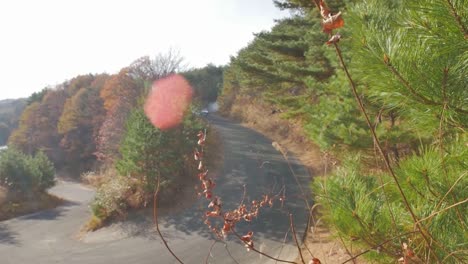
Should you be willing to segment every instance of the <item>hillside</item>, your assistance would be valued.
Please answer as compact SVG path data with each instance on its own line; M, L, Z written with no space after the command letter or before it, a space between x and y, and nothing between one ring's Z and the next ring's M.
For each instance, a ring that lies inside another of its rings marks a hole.
M18 122L21 114L26 106L28 100L24 99L5 99L0 101L0 145L5 145L11 132L18 126Z

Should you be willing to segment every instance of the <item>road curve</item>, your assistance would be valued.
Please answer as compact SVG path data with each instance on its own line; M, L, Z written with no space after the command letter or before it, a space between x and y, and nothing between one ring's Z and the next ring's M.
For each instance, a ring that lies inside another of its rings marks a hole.
M88 205L94 194L93 190L76 183L63 181L49 191L68 200L63 206L49 210L0 222L0 264L78 263L95 264L110 263L114 264L177 263L164 247L151 224L151 219L143 215L134 215L129 221L112 225L78 239L77 234L81 226L89 217ZM261 195L277 191L284 186L287 198L283 208L278 203L272 208L263 209L259 217L250 224L239 224L236 228L240 234L253 229L255 247L273 256L284 259L295 260L297 253L289 229L289 212L293 213L299 239L306 228L307 215L301 193L282 156L272 146L270 140L251 130L217 116L210 116L209 121L220 134L222 140L224 165L215 175L217 183L215 193L222 197L225 209L235 208L241 199L244 183L247 190L246 200L259 199ZM225 241L213 244L213 237L204 224L201 216L206 207L206 200L200 199L187 209L161 217L161 229L175 253L186 263L276 263L254 252L247 252L241 243L231 236ZM307 189L309 177L304 168L292 158L292 167L303 186ZM208 249L213 246L210 255Z

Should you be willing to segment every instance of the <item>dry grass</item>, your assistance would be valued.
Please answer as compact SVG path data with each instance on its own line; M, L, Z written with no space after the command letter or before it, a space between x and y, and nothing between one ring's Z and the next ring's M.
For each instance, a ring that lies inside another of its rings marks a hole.
M88 221L83 227L81 231L84 232L96 231L97 230L102 227L103 227L104 223L101 219L93 215L92 215L90 219Z
M277 142L286 148L288 152L294 154L301 162L305 166L310 170L311 175L318 176L323 175L333 162L331 158L323 155L318 146L308 139L302 128L302 124L298 121L286 120L281 118L279 113L272 114L272 111L275 107L251 97L245 96L238 96L229 113L224 114L240 122L244 125L258 131L272 140Z
M118 173L114 170L116 169L110 168L112 169L101 169L99 172L91 171L86 172L81 175L81 179L83 184L86 184L95 188L99 188L102 185L107 182Z
M64 202L64 200L53 195L46 193L37 193L35 194L29 193L26 195L15 195L9 194L5 187L0 190L0 221L1 221L28 214L40 211L54 208L58 206Z
M302 246L302 251L304 255L308 257L307 261L311 259L305 246L310 249L315 258L319 258L322 264L330 263L328 264L342 263L350 258L346 251L338 241L332 236L327 228L322 226L319 226L314 228L309 232L306 240L304 241L305 245ZM363 263L365 262L357 261L354 263Z

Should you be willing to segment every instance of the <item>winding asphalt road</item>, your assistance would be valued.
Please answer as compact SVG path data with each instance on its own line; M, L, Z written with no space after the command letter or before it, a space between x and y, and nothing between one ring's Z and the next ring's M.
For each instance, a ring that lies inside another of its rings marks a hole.
M81 263L92 264L113 263L111 264L177 263L166 250L151 224L151 219L144 214L132 216L129 221L115 224L84 236L78 239L77 235L80 228L90 216L88 205L94 195L94 191L78 183L62 181L49 192L67 199L67 203L57 208L0 222L0 264ZM261 198L262 194L276 192L285 187L287 199L283 207L277 204L272 208L263 209L259 217L250 224L239 224L236 228L238 233L244 234L249 230L254 230L254 240L256 248L273 256L293 261L298 255L290 233L288 212L293 213L299 240L306 229L307 215L301 193L282 156L272 146L270 140L251 130L216 116L210 116L209 120L219 133L222 140L224 166L215 174L217 185L214 192L223 198L224 208L235 208L241 199L245 183L247 201ZM194 204L184 210L168 214L160 218L162 232L177 255L186 263L276 263L254 252L247 252L243 245L232 235L223 242L213 243L213 236L204 224L201 216L205 210L207 202L203 199L196 199L193 191ZM309 177L305 169L292 158L292 167L303 186L307 189Z

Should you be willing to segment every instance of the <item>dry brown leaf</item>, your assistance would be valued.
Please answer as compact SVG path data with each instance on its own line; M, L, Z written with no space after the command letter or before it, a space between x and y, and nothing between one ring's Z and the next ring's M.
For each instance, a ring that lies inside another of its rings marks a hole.
M333 15L329 15L329 17L328 18L324 18L322 22L323 30L323 31L327 33L331 33L332 30L343 27L344 25L344 21L341 15L341 12L336 13L338 14Z

